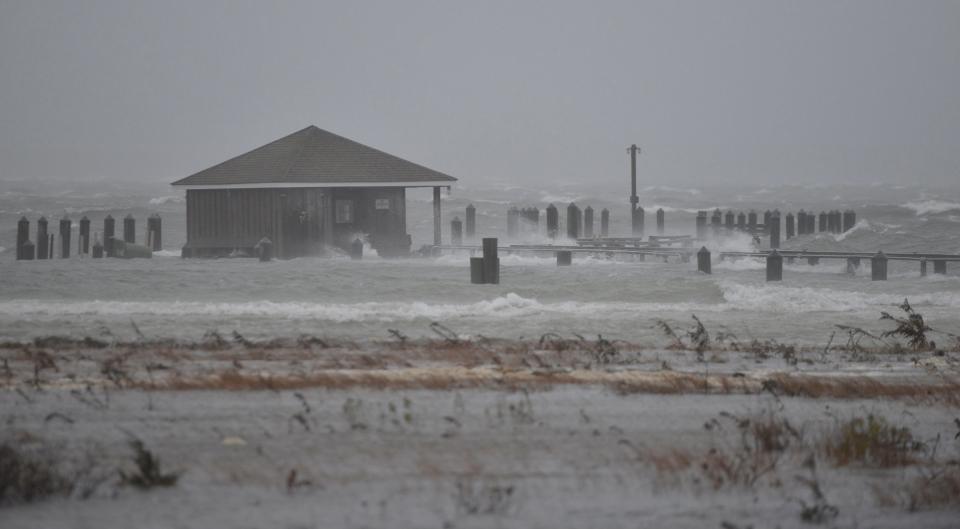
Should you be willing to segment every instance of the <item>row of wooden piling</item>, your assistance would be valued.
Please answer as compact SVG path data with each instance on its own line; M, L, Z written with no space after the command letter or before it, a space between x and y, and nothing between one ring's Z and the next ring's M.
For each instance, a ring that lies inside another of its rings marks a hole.
M610 213L605 207L599 214L599 232L597 234L595 210L589 205L582 209L574 203L567 205L565 233L567 237L573 239L579 238L607 237L609 233ZM507 235L512 239L527 233L540 234L541 210L536 207L526 207L520 208L513 206L507 212ZM476 236L476 208L471 204L466 207L464 223L457 215L451 222L451 244L456 246L463 245L464 238L471 239ZM558 238L561 232L559 209L552 202L543 211L546 227L546 236L552 239ZM663 233L665 216L661 208L657 213L658 233Z
M767 282L783 280L783 264L784 256L777 249L773 250L765 254L766 264L766 278ZM915 257L911 256L895 255L894 258L914 260L920 262L920 271L921 277L926 277L928 268L928 262L933 261L935 274L946 274L947 266L947 260L942 255L938 258L930 258L921 255ZM875 281L887 280L888 272L888 261L892 259L881 250L869 257L871 262L871 279ZM697 253L698 272L711 274L711 253L706 247L702 247ZM846 259L847 265L847 272L853 274L861 265L861 255L828 255L827 258L839 258ZM813 265L818 264L821 256L817 255L807 256L800 255L799 257L807 259L808 264ZM790 263L799 256L793 254L786 257ZM954 261L959 257L953 256Z
M699 211L696 220L697 239L706 239L711 230L715 237L723 230L731 231L738 230L756 235L767 234L771 237L771 248L779 248L781 231L780 210L768 210L763 213L763 224L759 223L759 215L754 209L745 214L742 210L736 214L730 209L724 214L718 207L708 218L708 212L704 210ZM828 212L821 211L819 215L801 210L795 215L791 212L785 215L785 235L787 240L799 235L812 234L818 232L843 233L853 228L856 224L856 212L852 210L841 211L835 210Z
M30 239L30 221L24 215L17 223L16 260L41 260L54 258L55 236L49 232L49 220L42 216L36 221L36 243ZM110 214L103 219L102 242L100 233L94 233L94 239L91 245L91 221L85 216L78 221L79 230L77 245L77 254L82 255L90 254L93 258L116 257L115 242L116 221ZM162 250L162 220L158 213L147 218L146 247L153 251ZM72 220L66 217L59 219L60 258L69 258L71 254L72 238ZM131 214L123 218L123 238L124 248L136 244L136 220Z

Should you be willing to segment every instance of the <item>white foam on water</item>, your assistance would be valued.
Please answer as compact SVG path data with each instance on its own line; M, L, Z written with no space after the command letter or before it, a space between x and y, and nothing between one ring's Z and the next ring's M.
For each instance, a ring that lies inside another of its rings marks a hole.
M862 310L873 310L881 307L899 305L903 300L904 296L900 294L871 294L823 288L805 287L790 287L778 285L765 285L759 286L737 283L730 281L720 281L719 285L724 298L733 309L782 313L796 313L830 311L835 312L848 312ZM909 296L911 304L915 306L935 306L953 308L960 308L960 293L938 292L940 293L917 294Z
M311 320L340 323L413 321L418 319L445 320L461 318L474 318L506 320L528 317L547 316L623 317L628 318L640 313L659 313L667 311L689 312L710 310L710 305L687 303L636 303L567 301L554 303L544 303L512 293L502 296L473 303L459 304L414 302L369 302L349 304L330 304L307 302L272 302L268 301L231 303L96 301L67 302L36 300L23 300L0 302L0 318L69 317L133 317L137 316L193 318L209 317L226 318L252 317L270 319Z
M942 213L949 211L960 211L960 203L949 201L928 199L908 202L899 207L913 210L917 216Z
M152 255L155 257L181 257L182 253L180 250L157 250L159 251L154 251Z
M162 196L149 199L149 205L161 205L171 203L181 203L185 201L184 197L178 196Z

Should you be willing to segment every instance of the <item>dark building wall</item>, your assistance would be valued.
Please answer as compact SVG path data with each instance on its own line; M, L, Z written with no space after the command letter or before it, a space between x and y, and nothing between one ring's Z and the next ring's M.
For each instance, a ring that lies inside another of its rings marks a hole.
M278 188L270 189L187 190L187 244L184 252L185 256L207 257L228 255L235 250L250 251L264 235L274 241L276 256L283 258L322 254L327 243L347 249L356 236L365 235L372 246L383 256L407 254L410 245L405 226L405 190L401 188ZM337 215L337 202L350 210L348 215Z

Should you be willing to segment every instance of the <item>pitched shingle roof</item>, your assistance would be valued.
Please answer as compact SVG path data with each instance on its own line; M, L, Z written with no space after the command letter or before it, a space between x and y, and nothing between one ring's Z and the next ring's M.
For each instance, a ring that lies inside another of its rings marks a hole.
M455 178L364 145L311 125L306 128L246 153L172 183L176 186L218 186L278 184L309 185L351 184L366 185L402 185L406 183L449 185Z

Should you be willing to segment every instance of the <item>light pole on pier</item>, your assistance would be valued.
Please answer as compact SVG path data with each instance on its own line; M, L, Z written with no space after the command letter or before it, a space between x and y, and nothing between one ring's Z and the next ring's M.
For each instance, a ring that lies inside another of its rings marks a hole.
M630 198L631 210L631 223L633 236L642 236L644 228L644 211L638 204L640 199L637 195L636 172L636 164L637 154L642 151L635 143L626 150L630 153L631 161L631 194Z

